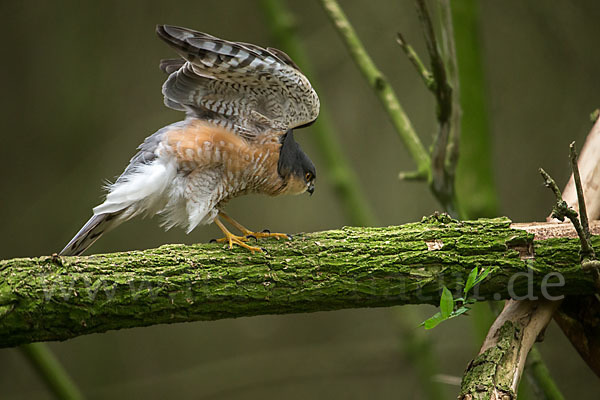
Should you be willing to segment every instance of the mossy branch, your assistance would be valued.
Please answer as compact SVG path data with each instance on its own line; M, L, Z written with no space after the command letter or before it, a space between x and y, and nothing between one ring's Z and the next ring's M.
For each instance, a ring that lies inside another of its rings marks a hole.
M278 314L406 304L437 304L442 285L460 291L467 275L475 266L492 269L489 277L479 288L479 299L504 299L514 295L540 295L551 271L560 275L566 284L546 288L553 295L594 293L593 277L579 267L579 241L567 238L533 241L534 235L523 230L511 228L509 219L502 219L459 222L446 216L432 216L421 222L386 228L350 228L299 235L293 241L263 242L269 253L251 255L242 249L226 250L214 244L188 246L170 245L151 250L77 257L55 257L24 258L0 261L0 347L47 340L63 340L80 335L117 329L165 323L229 318L266 314ZM515 274L529 272L532 279L514 279ZM598 238L594 236L591 241L598 245Z

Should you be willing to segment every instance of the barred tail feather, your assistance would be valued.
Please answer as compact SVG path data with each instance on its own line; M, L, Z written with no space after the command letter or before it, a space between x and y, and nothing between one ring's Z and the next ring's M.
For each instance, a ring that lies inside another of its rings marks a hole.
M144 163L144 154L142 149L125 171L114 184L108 186L109 192L104 202L93 209L94 215L81 229L62 251L59 255L79 255L95 242L102 234L137 215L154 215L164 207L168 200L165 196L165 192L177 174L177 167L173 160L153 159L148 164Z
M80 255L105 233L120 224L123 220L121 217L122 212L117 212L113 213L105 213L92 216L88 221L58 255L73 256Z

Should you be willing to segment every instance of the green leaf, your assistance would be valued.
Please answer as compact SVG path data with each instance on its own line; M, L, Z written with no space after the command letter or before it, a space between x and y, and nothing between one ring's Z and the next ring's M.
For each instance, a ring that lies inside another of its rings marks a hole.
M461 315L465 313L471 309L467 307L464 307L464 306L459 308L451 314L450 318L453 318Z
M440 301L440 309L441 315L444 319L448 318L454 309L454 301L453 296L449 289L444 286L443 289Z
M431 329L438 325L440 323L446 319L441 315L440 311L434 315L428 319L423 322L422 324L425 328L426 329Z
M491 271L491 268L488 268L488 269L481 271L481 273L480 275L477 279L475 284L479 284L481 282L488 276Z
M476 267L470 271L464 288L464 297L466 298L469 292L475 284L475 281L477 277L478 273L478 268Z

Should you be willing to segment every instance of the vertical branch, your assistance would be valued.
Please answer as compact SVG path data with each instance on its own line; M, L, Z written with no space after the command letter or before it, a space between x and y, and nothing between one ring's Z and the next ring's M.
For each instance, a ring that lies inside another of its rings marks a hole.
M454 117L454 104L457 99L450 84L446 64L439 45L433 25L431 16L424 0L416 0L417 13L422 26L431 65L431 71L435 84L431 89L436 99L437 107L438 132L434 140L431 161L432 178L431 187L438 200L451 215L458 217L454 186L454 168L458 159L458 147L451 150L454 154L450 156L448 152L449 148L450 136L456 137L457 125L459 121L458 114ZM449 25L441 29L447 33L452 31L452 18L447 18L444 22ZM453 38L446 37L448 42L447 47L454 49ZM448 58L452 54L447 54Z
M48 387L57 398L62 399L83 399L82 394L58 361L44 343L33 343L20 346L22 352L43 379Z
M448 82L452 90L452 103L451 118L450 122L451 128L447 151L446 168L450 171L455 172L459 158L461 123L462 113L460 105L461 100L460 91L460 84L457 53L456 50L454 28L452 17L452 12L450 4L450 0L439 0L438 4L440 32L441 38L443 59L447 72Z
M578 166L578 158L577 151L575 147L575 142L570 143L570 160L572 169L572 173L576 190L577 197L579 209L579 213L581 224L587 240L585 241L589 242L590 238L589 226L588 219L583 190L581 182L580 172Z
M456 175L456 190L458 199L461 206L461 214L463 218L495 217L498 213L498 198L492 164L492 143L490 131L485 89L486 85L483 60L479 19L480 14L478 0L462 0L452 2L451 11L454 29L458 67L458 75L460 82L460 108L462 109L460 135L460 159L457 164Z
M344 208L344 212L351 224L359 226L371 226L376 224L376 218L364 194L361 190L357 178L344 155L334 133L330 117L326 107L321 100L321 107L320 116L312 127L313 136L317 144L317 148L321 153L338 199ZM265 21L278 44L303 70L307 76L312 77L311 68L296 33L296 27L292 16L286 9L281 0L262 0L260 4L265 16ZM313 86L318 89L317 83L311 78Z

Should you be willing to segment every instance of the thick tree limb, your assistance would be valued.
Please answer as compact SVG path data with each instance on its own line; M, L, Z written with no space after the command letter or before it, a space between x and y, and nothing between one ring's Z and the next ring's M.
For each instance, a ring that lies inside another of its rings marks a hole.
M63 340L84 334L153 324L216 319L268 314L321 311L346 308L388 306L402 304L437 304L442 285L460 290L468 273L476 266L493 269L488 278L480 287L477 295L482 299L500 299L512 296L539 295L546 291L552 296L567 294L591 294L594 290L593 277L579 268L578 240L565 238L534 241L534 235L520 229L512 229L507 219L458 222L444 215L426 218L423 222L385 228L351 228L301 235L291 242L262 242L269 251L267 255L251 255L241 249L225 250L217 245L169 245L150 250L76 257L51 257L25 258L0 261L0 347L45 340ZM564 278L564 286L556 283L558 276ZM592 240L597 246L600 239L594 236Z
M529 351L538 337L543 331L551 319L554 312L560 303L556 301L542 300L530 301L507 301L505 307L490 329L478 356L469 364L463 377L459 399L470 400L484 399L503 400L516 399L517 390Z

